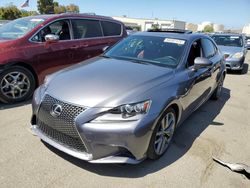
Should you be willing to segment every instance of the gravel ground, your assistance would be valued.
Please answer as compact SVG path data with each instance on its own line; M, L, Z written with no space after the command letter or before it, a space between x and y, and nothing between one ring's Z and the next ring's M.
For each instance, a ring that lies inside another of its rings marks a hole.
M236 188L250 187L250 181L245 175L232 172L228 169L212 161L212 155L228 162L238 162L250 165L250 68L247 67L250 62L250 53L248 53L245 66L244 74L229 73L226 78L222 98L217 101L208 101L183 123L183 124L177 131L173 143L163 157L157 161L153 161L147 160L137 165L92 164L76 159L53 148L43 143L29 131L29 124L31 113L31 107L30 102L14 105L8 105L0 104L0 187L92 187L112 187L116 188L123 187L149 188L154 187L238 187Z

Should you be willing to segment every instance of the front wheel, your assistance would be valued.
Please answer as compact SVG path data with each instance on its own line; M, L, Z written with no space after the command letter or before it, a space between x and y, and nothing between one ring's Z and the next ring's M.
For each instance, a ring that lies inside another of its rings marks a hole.
M176 124L176 113L173 108L168 108L159 119L155 128L152 135L149 146L147 154L148 158L153 159L157 159L161 157L166 151L170 144L175 130Z
M212 100L218 100L220 98L222 91L224 80L224 76L221 76L220 81L219 79L218 84L214 92L211 97Z
M19 66L12 66L0 73L0 100L3 102L7 103L11 103L23 101L29 98L33 93L35 89L35 80L33 74L27 69L23 67Z

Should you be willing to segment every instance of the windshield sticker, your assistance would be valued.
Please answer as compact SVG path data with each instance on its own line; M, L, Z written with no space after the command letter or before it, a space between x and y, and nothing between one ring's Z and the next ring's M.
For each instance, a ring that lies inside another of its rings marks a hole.
M168 43L172 43L180 45L184 45L185 44L185 40L175 39L170 38L166 38L165 37L164 42Z
M34 22L43 22L45 20L41 19L32 19L29 21Z
M239 39L239 36L230 36L230 39Z

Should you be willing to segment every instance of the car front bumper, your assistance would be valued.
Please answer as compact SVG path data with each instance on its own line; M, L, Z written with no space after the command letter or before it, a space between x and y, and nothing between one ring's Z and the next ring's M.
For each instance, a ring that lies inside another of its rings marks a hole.
M244 63L245 57L243 57L239 59L227 59L225 60L226 68L229 70L241 70L243 69L243 65Z
M31 128L34 133L41 139L45 142L54 147L70 155L80 159L85 160L92 163L126 163L135 164L140 162L145 159L148 147L151 137L153 131L152 130L157 118L157 115L145 115L144 118L135 120L128 121L101 121L97 122L88 120L89 114L97 114L98 109L96 108L89 109L81 113L75 120L74 126L76 127L77 133L79 136L87 151L80 151L73 148L69 145L65 145L65 143L60 142L57 138L50 135L47 135L45 131L39 127L39 121L36 120L39 119L39 108L35 102L33 102L33 114L31 122Z
M31 130L42 140L55 148L56 148L61 151L79 159L87 161L91 163L120 163L137 164L144 160L143 159L143 158L139 160L129 157L116 155L111 155L101 158L97 159L93 159L93 155L86 152L84 153L75 151L69 148L64 146L56 141L50 138L39 129L37 125L31 125Z

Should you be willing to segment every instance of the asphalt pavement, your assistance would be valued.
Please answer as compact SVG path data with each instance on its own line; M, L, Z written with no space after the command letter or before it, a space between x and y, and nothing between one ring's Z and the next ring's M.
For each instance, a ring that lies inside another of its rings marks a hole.
M230 72L226 77L224 85L222 98L217 101L208 101L187 119L177 131L173 143L163 157L156 161L147 160L137 165L93 164L83 161L77 159L61 152L49 146L42 142L30 132L29 125L31 114L31 108L30 101L24 103L12 105L0 104L0 187L23 187L28 188L34 187L38 188L43 187L88 187L102 187L100 188L111 187L118 188L122 187L129 188L134 187L138 188L171 187L232 187L239 188L250 187L250 180L243 174L235 173L213 161L212 156L216 157L227 162L250 164L250 66L250 50L246 59L243 74L234 73Z

